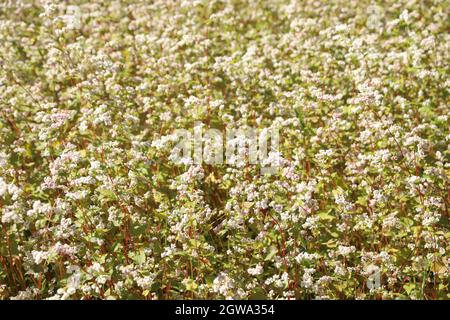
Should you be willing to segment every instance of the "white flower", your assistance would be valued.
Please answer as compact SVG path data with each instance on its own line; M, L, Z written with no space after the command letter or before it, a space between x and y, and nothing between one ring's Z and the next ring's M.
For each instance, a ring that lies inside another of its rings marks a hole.
M66 28L69 29L77 29L81 27L81 11L79 7L77 6L71 5L67 7L67 14L62 17L64 21L66 24Z
M213 280L212 291L218 293L226 297L230 297L230 291L234 290L235 284L235 283L233 279L229 277L227 273L223 272L222 272Z
M263 269L262 265L259 264L253 268L250 268L246 271L251 275L256 276L262 274L263 270Z
M9 158L7 154L3 152L0 151L0 168L2 168L6 167L6 166L8 162L8 158ZM1 192L0 195L1 197ZM1 184L1 180L0 181ZM0 178L1 179L1 176Z
M38 264L39 264L44 261L47 260L48 256L48 252L46 251L40 251L34 250L31 252L35 263Z
M345 256L349 256L348 255L355 252L356 251L356 247L354 246L347 246L339 245L338 250L338 254Z
M7 192L8 190L8 186L4 180L0 177L0 197L4 196Z
M404 9L406 10L402 11L401 15L400 13L399 19L402 20L406 23L408 23L410 15L409 17L409 13L407 9Z
M1 221L3 222L1 223L14 223L19 222L21 221L21 217L19 215L16 210L12 209L4 209L4 210Z

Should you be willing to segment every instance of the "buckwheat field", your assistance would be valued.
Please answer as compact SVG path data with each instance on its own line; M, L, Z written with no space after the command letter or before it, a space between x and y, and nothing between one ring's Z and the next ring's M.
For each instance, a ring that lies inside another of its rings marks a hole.
M1 0L0 10L0 299L449 299L450 261L449 120L450 2L443 0L394 0L390 1L322 0L182 0L68 1ZM254 128L258 133L278 130L279 143L267 141L269 151L262 161L248 161L255 141L242 135L226 140L227 130ZM225 154L225 145L241 146L241 157ZM180 150L177 132L182 130L189 138ZM213 143L207 133L211 128L223 135ZM217 157L211 159L209 151L218 146ZM188 151L176 162L178 151Z

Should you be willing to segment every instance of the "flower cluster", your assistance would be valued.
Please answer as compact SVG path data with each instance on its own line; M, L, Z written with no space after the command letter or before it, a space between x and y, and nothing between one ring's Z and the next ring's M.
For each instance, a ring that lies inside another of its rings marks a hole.
M17 0L0 2L0 299L443 299L449 299L450 282L449 101L449 1L391 0L387 1L323 0L156 0L152 1L48 0ZM237 128L279 128L279 151L270 153L263 164L171 162L176 130L192 128L197 121L203 124L198 130ZM260 170L266 165L277 167L268 175Z

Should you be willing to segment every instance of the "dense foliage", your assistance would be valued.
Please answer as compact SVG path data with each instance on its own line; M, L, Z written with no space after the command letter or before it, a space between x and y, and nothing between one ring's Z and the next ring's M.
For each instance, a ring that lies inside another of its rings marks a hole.
M448 299L450 272L449 187L449 2L444 0L394 0L390 1L324 0L209 0L78 1L1 0L0 10L0 299L248 299L259 298L282 299ZM261 174L260 165L172 164L173 130L192 129L195 121L203 122L205 129L250 126L258 128L280 127L280 153L269 158L280 166L275 174ZM381 285L366 285L377 274Z

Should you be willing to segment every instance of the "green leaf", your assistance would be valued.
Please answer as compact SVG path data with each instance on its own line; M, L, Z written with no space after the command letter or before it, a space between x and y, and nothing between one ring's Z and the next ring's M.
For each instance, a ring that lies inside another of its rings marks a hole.
M116 196L112 190L108 189L97 189L98 192L104 197L112 201L117 200Z
M271 259L277 254L278 250L276 246L272 245L269 249L269 253L267 255L264 260L267 261L273 260Z
M132 259L133 259L134 262L139 265L143 264L145 262L146 258L145 254L144 249L140 249L139 252L135 253Z
M415 289L416 285L413 283L408 283L403 286L403 288L404 288L408 295L410 295L413 290Z

